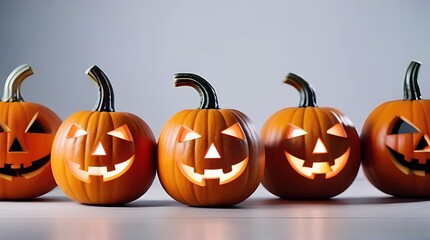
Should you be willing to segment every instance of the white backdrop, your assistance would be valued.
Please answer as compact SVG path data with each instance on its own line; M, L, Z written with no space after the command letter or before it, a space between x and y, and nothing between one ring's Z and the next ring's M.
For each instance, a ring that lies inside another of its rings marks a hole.
M296 73L311 83L316 90L318 106L331 106L343 111L355 124L359 132L367 115L382 102L402 98L403 76L411 59L423 62L419 80L423 97L430 97L430 2L423 0L366 0L356 1L334 0L324 1L258 0L206 0L102 1L6 0L0 2L0 81L4 81L12 69L23 63L29 63L36 73L24 82L22 92L26 100L40 103L54 110L62 119L79 110L92 109L97 100L97 88L83 73L89 66L96 64L108 75L115 90L116 110L136 113L149 124L157 138L164 123L177 111L188 108L196 108L199 104L199 94L192 88L174 88L172 75L177 72L194 72L206 78L217 91L221 107L238 109L247 114L259 130L270 115L283 108L297 106L300 97L293 88L281 82L289 72Z

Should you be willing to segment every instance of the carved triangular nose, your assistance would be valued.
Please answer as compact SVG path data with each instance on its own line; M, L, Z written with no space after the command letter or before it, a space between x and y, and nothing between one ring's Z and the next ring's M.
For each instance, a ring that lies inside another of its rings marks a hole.
M9 149L9 152L22 152L24 151L21 144L20 144L19 140L15 137Z
M320 138L319 137L314 148L313 152L314 154L318 154L327 153L327 150L324 144Z
M99 142L97 146L93 151L91 155L94 156L105 156L106 154L106 153L101 142Z
M208 151L205 156L205 158L210 158L212 159L217 158L221 158L221 157L214 144L212 143L208 150Z

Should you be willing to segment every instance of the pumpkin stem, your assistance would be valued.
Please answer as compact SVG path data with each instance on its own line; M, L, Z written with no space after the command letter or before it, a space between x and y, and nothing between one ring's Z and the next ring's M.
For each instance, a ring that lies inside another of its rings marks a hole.
M414 61L412 61L409 66L406 72L404 82L404 90L403 88L404 96L403 100L419 100L422 98L421 95L420 90L417 79L418 79L418 74L421 63Z
M23 64L15 68L9 75L5 83L3 96L1 101L4 102L23 102L24 100L22 96L21 97L21 92L20 88L23 81L29 76L33 74L33 71L31 67L27 64Z
M303 79L297 75L293 74L294 73L289 73L286 78L284 82L296 88L299 92L300 96L300 100L299 107L317 107L315 91L313 87Z
M182 86L188 86L192 87L198 91L200 95L200 109L219 109L218 101L216 93L213 87L203 78L195 74L189 73L178 73L174 75L174 79L175 87Z
M96 85L98 86L99 92L98 102L96 106L94 107L93 111L97 111L102 112L102 111L109 112L113 112L115 111L114 106L114 94L112 86L108 78L105 74L98 66L94 65L87 69L85 73L88 75L91 80L95 81Z

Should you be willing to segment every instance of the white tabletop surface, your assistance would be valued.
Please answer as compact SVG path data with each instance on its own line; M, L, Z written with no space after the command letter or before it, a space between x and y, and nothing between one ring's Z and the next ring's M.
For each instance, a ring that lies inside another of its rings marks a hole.
M70 200L57 188L45 195L33 201L15 202L0 202L0 239L170 239L310 239L430 239L430 202L422 199L405 199L393 198L378 191L365 178L358 178L344 193L332 199L323 201L302 201L282 200L272 195L262 186L247 200L231 208L201 208L189 207L176 202L167 195L156 180L147 193L138 200L121 207L102 207L83 205Z

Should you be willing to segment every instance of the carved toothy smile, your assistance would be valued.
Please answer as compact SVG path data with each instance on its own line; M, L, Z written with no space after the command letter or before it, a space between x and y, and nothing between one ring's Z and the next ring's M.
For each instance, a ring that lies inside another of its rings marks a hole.
M70 161L66 161L68 166L75 177L76 177L82 181L86 182L90 182L90 176L102 176L104 182L112 180L124 174L131 166L134 160L134 156L128 159L128 160L118 164L114 164L114 169L116 170L108 171L106 166L89 166L87 171L81 169L81 165L77 163Z
M393 157L392 160L394 165L398 167L401 171L408 175L412 172L416 175L421 176L425 176L427 172L428 174L430 171L430 159L425 159L425 155L424 157L420 159L412 158L410 160L406 160L405 156L402 154L394 150L390 147L387 146L388 149ZM428 153L428 151L416 151L418 150L414 151L417 152Z
M297 172L303 176L310 179L314 179L316 174L325 174L326 179L330 178L338 174L344 167L348 160L350 152L350 147L339 157L334 160L335 165L332 165L328 162L313 162L312 167L304 167L305 160L295 157L287 152L285 150L285 154L290 164L294 169Z
M0 177L9 181L11 181L13 177L23 177L27 179L31 178L38 174L42 171L48 166L47 163L48 163L50 159L50 155L48 155L38 160L34 161L29 165L19 164L3 164L5 165L0 168Z
M205 169L203 174L196 173L194 167L192 167L182 163L180 163L180 169L184 176L190 181L200 186L205 186L205 179L219 179L219 184L222 185L228 183L232 181L242 174L246 167L248 162L248 158L245 158L244 160L232 166L232 170L228 173L224 173L222 169Z

